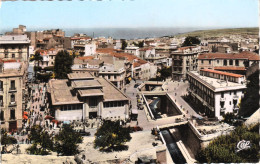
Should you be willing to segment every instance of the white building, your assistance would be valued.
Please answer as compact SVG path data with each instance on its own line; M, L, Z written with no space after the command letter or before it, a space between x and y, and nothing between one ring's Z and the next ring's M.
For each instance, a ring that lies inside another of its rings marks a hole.
M85 44L85 55L83 56L91 56L95 54L96 54L96 47L97 49L96 44L95 42L91 42L93 43L89 43Z
M246 89L246 85L244 83L245 79L243 75L219 71L205 69L198 72L192 71L187 73L187 78L190 83L189 92L192 96L193 100L197 105L197 107L204 110L203 112L208 116L212 117L216 117L219 119L223 119L222 115L229 112L237 114L239 109L239 104L243 95L244 90Z
M134 55L138 57L140 57L139 47L126 47L125 50L126 53L129 53Z

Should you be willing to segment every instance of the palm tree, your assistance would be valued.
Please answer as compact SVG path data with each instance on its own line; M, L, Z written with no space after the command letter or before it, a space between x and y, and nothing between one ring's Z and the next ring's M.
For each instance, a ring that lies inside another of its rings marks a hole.
M35 74L35 78L36 80L36 75L39 68L39 64L41 60L42 62L43 58L40 53L39 51L36 51L32 58L31 57L30 61L37 61L37 69L36 71L34 67Z

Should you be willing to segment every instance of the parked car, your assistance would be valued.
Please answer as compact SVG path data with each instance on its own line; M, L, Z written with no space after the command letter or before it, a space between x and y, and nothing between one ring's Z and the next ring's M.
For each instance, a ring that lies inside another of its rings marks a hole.
M132 132L143 131L143 128L139 126L132 126L134 127L130 127L131 131Z

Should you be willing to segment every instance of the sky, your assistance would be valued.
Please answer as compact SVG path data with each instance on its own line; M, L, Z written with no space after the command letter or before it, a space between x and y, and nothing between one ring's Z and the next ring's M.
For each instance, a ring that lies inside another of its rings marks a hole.
M77 0L67 1L42 1L38 0L33 2L29 1L2 2L0 10L0 29L11 29L18 26L20 24L25 25L29 28L106 28L123 28L152 27L199 27L208 28L253 27L258 27L259 9L258 0L102 0L87 0L81 1Z

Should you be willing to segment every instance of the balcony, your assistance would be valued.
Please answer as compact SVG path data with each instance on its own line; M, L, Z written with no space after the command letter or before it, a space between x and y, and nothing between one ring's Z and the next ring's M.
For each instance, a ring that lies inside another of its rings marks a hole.
M11 87L10 89L9 87L9 92L16 92L16 90L17 92L16 87Z
M89 106L89 112L98 112L98 106Z
M22 49L19 49L18 52L21 53L22 53Z
M12 107L17 105L15 101L9 103L9 107Z
M3 51L6 53L8 53L8 50L6 49Z
M220 108L220 112L225 112L226 108L222 107L224 108Z
M239 97L236 95L234 95L233 98L234 100L238 100Z
M225 102L226 99L224 98L220 98L221 103L222 102Z

